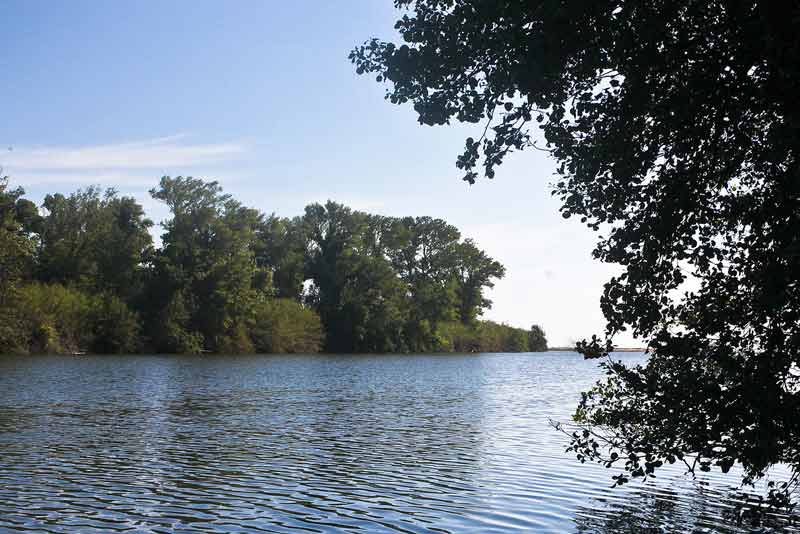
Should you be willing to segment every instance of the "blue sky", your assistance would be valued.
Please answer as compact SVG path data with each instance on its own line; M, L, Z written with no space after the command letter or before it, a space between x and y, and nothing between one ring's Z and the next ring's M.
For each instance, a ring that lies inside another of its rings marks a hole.
M603 282L617 270L590 259L595 235L575 221L562 219L549 188L555 165L536 150L516 155L500 168L496 179L467 186L453 163L472 127L420 127L411 108L393 106L383 100L384 88L369 78L357 76L346 57L350 49L371 36L392 37L396 13L390 0L311 1L138 1L134 2L1 0L0 17L4 20L3 101L0 141L0 161L13 184L24 186L34 201L51 191L68 192L89 184L113 186L140 199L153 219L163 218L166 212L145 193L163 175L190 175L219 180L226 190L248 205L285 216L299 215L308 202L332 199L358 209L390 215L431 215L453 223L507 267L507 275L490 294L495 304L486 317L519 326L542 324L552 345L565 344L603 330L604 322L598 306Z

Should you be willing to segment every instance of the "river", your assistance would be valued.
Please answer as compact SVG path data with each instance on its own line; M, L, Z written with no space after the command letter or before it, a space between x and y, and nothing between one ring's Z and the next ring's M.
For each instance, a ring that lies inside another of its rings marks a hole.
M654 481L610 490L612 470L581 464L564 451L567 439L547 424L550 419L567 421L581 392L601 376L596 364L571 353L433 355L206 356L202 357L148 356L0 357L0 533L148 533L381 532L402 533L513 532L751 532L749 524L737 525L732 498L737 478L714 471L692 480L673 468ZM768 523L776 532L800 532L781 517L772 517ZM623 361L643 361L643 355L617 354Z

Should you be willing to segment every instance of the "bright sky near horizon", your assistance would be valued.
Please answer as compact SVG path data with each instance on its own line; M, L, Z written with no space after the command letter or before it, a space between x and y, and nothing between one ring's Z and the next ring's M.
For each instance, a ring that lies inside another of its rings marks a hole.
M94 183L140 198L151 218L158 220L167 213L146 194L162 175L188 175L219 180L225 190L251 207L285 216L299 215L307 203L332 199L358 209L388 215L428 215L449 221L507 267L507 275L490 294L495 304L486 317L524 328L535 322L545 329L550 345L564 345L602 331L605 324L598 304L603 284L617 269L590 258L596 235L574 220L563 220L549 191L555 166L546 154L532 150L514 156L498 169L497 178L466 185L454 163L466 137L478 128L420 126L412 109L392 105L383 100L384 88L368 77L357 76L347 58L350 48L373 36L396 39L392 27L398 15L390 0L315 1L139 1L135 2L0 0L6 50L0 63L5 80L0 142L0 163L15 185L23 185L30 198L39 202L48 191L69 192ZM619 338L621 346L634 343L629 337Z

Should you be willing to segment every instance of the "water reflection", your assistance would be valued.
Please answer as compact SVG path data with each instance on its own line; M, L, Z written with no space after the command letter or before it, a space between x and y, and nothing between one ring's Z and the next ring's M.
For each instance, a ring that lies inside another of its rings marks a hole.
M578 392L597 376L593 365L568 355L475 355L471 356L171 358L154 357L0 358L0 532L183 532L571 532L640 532L739 531L723 497L731 481L717 477L695 485L675 474L658 484L632 490L607 490L609 472L594 466L581 466L563 454L564 440L546 424L549 418L567 418ZM786 520L778 518L769 526L791 532Z
M703 483L696 483L691 491L680 492L654 485L639 488L626 494L624 498L610 502L601 497L592 498L586 505L577 509L575 516L575 525L578 533L611 534L628 534L675 532L708 532L723 533L770 532L797 532L797 517L790 517L784 514L747 514L747 502L753 496Z

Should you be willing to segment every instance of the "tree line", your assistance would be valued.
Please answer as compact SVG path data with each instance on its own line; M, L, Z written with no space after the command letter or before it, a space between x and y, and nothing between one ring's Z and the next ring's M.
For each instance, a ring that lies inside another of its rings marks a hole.
M189 177L163 177L149 195L168 206L170 215L161 225L160 245L153 244L153 224L135 198L119 195L116 190L88 187L68 195L48 194L40 207L25 197L22 188L10 189L7 178L0 180L0 353L56 353L85 351L99 353L180 353L365 352L486 351L509 352L546 350L545 334L537 325L528 330L479 319L491 305L484 292L506 273L504 267L445 221L428 217L387 217L353 210L335 202L308 205L301 216L290 218L262 214L227 195L218 183Z

